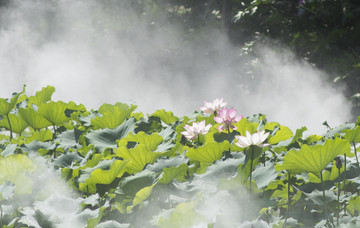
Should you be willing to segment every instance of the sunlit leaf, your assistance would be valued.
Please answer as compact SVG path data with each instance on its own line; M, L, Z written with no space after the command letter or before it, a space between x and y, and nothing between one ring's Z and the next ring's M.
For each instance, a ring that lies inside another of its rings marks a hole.
M322 175L323 177L323 181L332 181L339 177L339 170L336 166L336 161L333 161L333 165L331 171L325 170ZM321 183L321 179L319 173L318 175L312 174L314 173L309 173L309 182L316 183ZM344 172L345 166L343 165L340 169L340 174Z
M239 122L233 125L237 127L237 131L241 133L240 134L244 136L246 135L246 131L248 131L252 134L256 132L259 124L255 122L251 122L247 119L246 118L242 118Z
M62 124L70 119L65 115L66 108L67 110L68 106L69 105L61 101L55 102L51 101L47 103L43 103L38 106L38 110L37 112L47 119L50 122L54 125L58 125L59 126L64 125Z
M116 177L118 177L121 172L124 168L127 162L119 160L114 160L116 161L113 161L108 169L97 168L91 172L89 178L86 179L84 183L80 183L80 189L85 189L85 186L89 185L104 184L110 184L114 181Z
M182 163L182 164L176 167L163 168L163 174L161 178L159 179L159 183L167 184L174 180L176 180L180 182L185 181L186 181L187 171L188 173L189 168L186 164Z
M360 197L355 197L351 199L350 199L348 203L350 208L351 208L359 212L360 212Z
M0 98L0 115L4 115L5 116L9 114L10 112L14 107L20 95L25 92L25 85L23 88L23 91L19 93L13 93L13 95L11 99L8 99Z
M37 91L35 95L29 97L29 101L33 104L37 105L38 106L43 103L50 101L52 96L55 91L55 87L51 86L46 86L48 87L43 87L41 91Z
M144 169L145 165L154 163L156 159L160 156L161 156L161 153L151 151L149 148L144 145L140 144L135 147L136 148L132 148L128 149L125 145L120 147L116 150L116 155L123 158L125 160L129 160L128 165L127 163L126 169L128 173L135 173L140 171Z
M52 125L52 123L50 122L41 115L31 108L20 108L19 111L20 116L26 121L28 125L29 125L34 129L38 130Z
M144 171L136 173L135 175L126 177L120 182L116 192L118 194L134 197L138 191L145 187L153 185L156 178L156 174L155 173L148 170L144 170Z
M29 126L27 122L22 118L19 116L15 114L8 114L9 122L10 120L11 128L12 132L19 134L20 134ZM3 118L0 122L0 126L3 127L4 127L9 130L10 130L9 123L7 119L8 118Z
M292 131L287 127L285 126L280 126L280 129L277 131L276 131L275 135L270 136L268 143L272 144L276 144L280 142L288 139L292 137L293 135Z
M161 120L162 121L166 124L170 125L179 120L179 118L175 116L174 115L173 113L169 111L167 112L163 109L159 110L158 110L152 114L150 115L152 116L159 117Z
M181 203L177 205L171 213L170 217L166 218L162 217L159 218L156 224L158 226L162 228L177 228L192 227L200 223L208 221L207 220L207 218L199 213L195 210L196 203L194 201L190 201L190 202Z
M36 140L39 141L43 142L52 140L53 138L53 133L48 129L42 129L38 131L34 131L30 137L27 137L27 143L29 143Z
M283 159L283 163L275 166L277 171L283 170L287 170L293 173L311 172L317 175L329 165L329 163L335 159L339 155L346 154L350 154L350 145L348 141L343 139L336 138L335 140L327 140L324 145L317 145L313 146L303 145L299 151L291 150Z
M129 134L120 140L118 144L119 147L123 146L127 146L129 142L134 142L134 143L142 145L148 148L150 150L154 152L163 140L163 138L159 135L156 133L149 135L144 132L141 131L136 134L137 135Z
M101 129L106 128L113 129L117 127L124 122L125 119L130 117L131 112L137 107L133 106L129 107L128 105L120 103L116 103L115 105L103 104L99 109L99 113L103 114L104 115L100 117L96 117L96 118L91 120L91 124L96 128L100 128Z
M94 145L98 150L102 151L106 149L107 148L115 148L117 144L116 141L119 140L124 137L128 134L133 131L136 123L134 119L132 118L131 118L119 126L114 129L103 129L99 130L91 131L86 135L86 138L89 143Z
M360 127L358 124L355 128L351 129L346 129L341 132L345 133L345 135L343 137L347 139L351 142L359 143L360 141Z
M227 151L230 147L230 143L227 141L221 142L223 143L213 142L209 143L201 147L195 148L190 148L188 152L186 153L186 157L190 158L190 160L197 161L212 163L219 159L223 156L223 152Z
M11 155L7 157L1 158L0 156L0 184L2 184L6 181L10 181L16 185L15 194L28 194L32 192L32 185L33 181L27 175L35 171L36 167L30 158L21 154L16 155Z

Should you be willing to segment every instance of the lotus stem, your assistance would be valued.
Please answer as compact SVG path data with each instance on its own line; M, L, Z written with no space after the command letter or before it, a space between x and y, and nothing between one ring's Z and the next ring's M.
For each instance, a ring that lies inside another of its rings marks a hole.
M53 138L54 140L57 132L56 126L57 125L53 124L53 128L54 130L53 134Z
M290 199L291 201L290 194L290 178L291 180L290 176L291 178L290 173L288 170L288 212L290 210L290 206L291 204Z
M323 195L324 204L325 212L326 219L326 223L329 224L328 215L327 208L327 204L325 194L325 189L323 179L322 170L320 173L322 187Z
M252 173L253 165L254 151L254 147L252 146L251 158L250 169L250 194L252 191Z
M345 188L346 180L346 170L347 158L346 160L347 157L345 153L344 155L344 174L343 185ZM346 203L345 201L344 209L344 213L346 216Z
M338 180L338 196L337 198L338 202L338 206L337 221L337 225L339 225L339 217L341 208L340 203L340 178ZM339 178L340 176L340 170L341 166L340 169L338 166L338 172Z
M10 134L10 140L12 140L13 136L12 132L12 128L9 117L9 114L6 115L9 126Z
M357 155L357 152L355 142L353 142L354 151L357 163L358 169L360 167L359 162Z

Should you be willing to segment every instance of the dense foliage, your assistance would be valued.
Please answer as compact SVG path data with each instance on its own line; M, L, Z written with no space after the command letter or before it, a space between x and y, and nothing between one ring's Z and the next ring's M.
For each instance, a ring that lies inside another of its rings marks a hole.
M135 112L136 106L120 103L104 104L97 110L88 110L82 105L78 105L73 102L51 101L55 88L48 86L32 96L25 95L25 90L7 99L0 99L1 128L0 139L0 227L268 227L330 227L346 225L359 225L359 205L360 171L356 145L360 142L360 118L356 123L346 124L329 130L322 135L304 136L306 126L294 131L276 122L268 122L264 115L258 114L246 118L238 115L235 109L225 107L226 103L221 100L206 103L201 109L188 116L178 117L161 109L149 115ZM75 194L69 196L67 188L58 187L65 181ZM60 174L43 178L48 169Z

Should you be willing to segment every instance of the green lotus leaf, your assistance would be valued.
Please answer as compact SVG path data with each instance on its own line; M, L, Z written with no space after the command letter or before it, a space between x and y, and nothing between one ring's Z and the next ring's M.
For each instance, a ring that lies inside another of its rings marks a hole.
M246 131L248 131L252 134L256 132L258 128L259 124L256 122L250 122L247 118L243 118L238 122L233 125L237 127L237 131L241 133L240 134L244 136L246 135Z
M162 137L156 133L149 135L144 132L140 131L135 135L129 134L125 137L120 140L119 139L118 145L119 147L128 145L128 143L134 142L134 143L142 145L148 148L149 150L154 151L156 150L159 145L163 142L163 137Z
M133 204L134 205L127 207L127 213L129 213L133 207L134 207L140 204L148 198L151 194L153 189L156 184L156 183L149 186L145 187L140 190L135 194L135 198L133 200Z
M90 132L86 134L86 139L89 144L94 144L95 148L101 151L103 151L107 148L115 148L117 145L116 141L121 139L133 131L136 123L134 119L132 118L131 118L119 126L114 129L105 129L90 131Z
M347 123L342 125L329 129L331 130L328 130L324 136L326 138L331 138L341 135L344 130L348 129L352 129L356 126L355 125L354 123Z
M41 91L37 91L35 95L29 97L29 101L33 104L37 105L38 106L43 103L50 101L52 96L55 91L55 87L51 86L46 86L48 87L43 87Z
M255 169L252 174L253 180L255 180L256 184L260 190L268 186L270 182L276 180L278 173L277 174L274 167L272 163L271 165L263 166L261 166Z
M68 130L63 132L57 136L55 142L59 144L59 147L66 149L73 148L77 148L81 147L79 143L79 139L81 135L83 132L75 128L76 129L70 130Z
M349 200L348 203L350 208L359 212L360 212L360 197L356 196L358 197L355 197Z
M323 140L323 136L317 135L312 135L308 136L305 140L308 145L310 145L318 142L322 140Z
M53 164L56 166L63 167L70 167L76 163L80 163L84 158L79 155L75 152L70 152L61 155L55 159L54 160Z
M11 128L12 132L19 134L21 134L29 125L22 117L15 114L8 114L9 122L10 120ZM6 117L0 121L0 125L1 127L5 127L6 129L10 130L9 123Z
M126 177L121 180L118 187L117 188L115 193L122 195L128 196L135 197L136 193L142 189L142 188L153 185L156 180L156 173L152 172L148 170L144 170L144 171L136 173L135 175Z
M29 143L36 140L39 141L43 142L47 141L51 141L53 138L53 133L48 129L42 129L38 131L34 131L30 137L27 137L26 143Z
M20 116L34 129L36 130L40 130L41 129L52 125L52 123L48 121L48 120L31 108L20 108L19 111Z
M105 210L108 209L109 205L108 203L105 203L105 205L101 207L94 210L86 209L78 216L79 220L86 225L85 228L94 228L98 225L102 218Z
M179 166L184 163L185 164L190 160L187 158L182 154L181 155L169 158L159 158L154 164L148 165L146 169L158 173L162 172L162 171L164 168L175 167Z
M130 110L130 112L134 111L137 107L136 105L132 105L130 106L127 104L119 102L118 102L113 105L109 104L105 104L101 105L98 111L100 112L98 113L104 114L109 111L112 112L117 108L120 108L118 109L126 111Z
M160 109L162 110L158 110L152 114L151 115L151 116L158 117L162 120L161 121L165 123L166 124L171 125L175 122L179 120L180 119L176 116L174 116L173 112L168 111L167 113L164 109Z
M14 154L17 147L17 144L8 144L4 150L4 151L1 152L1 155L5 157L9 156L10 155Z
M328 140L322 145L317 145L313 146L303 145L299 151L291 150L283 159L283 163L276 165L276 170L279 171L283 170L287 170L293 173L311 172L315 174L315 175L319 175L329 164L332 161L339 155L350 154L350 143L346 140L337 138L334 140Z
M145 145L140 144L135 147L129 149L125 146L120 146L116 151L116 155L123 158L125 160L129 160L129 162L126 167L127 172L131 174L136 173L144 169L144 168L147 164L151 164L155 162L157 158L161 156L162 154L163 153L153 152Z
M28 177L28 174L33 173L36 169L36 167L30 158L21 154L16 155L11 155L7 157L0 158L0 184L2 184L6 181L10 181L16 185L15 194L30 194L32 191L32 185L33 183L30 177Z
M323 181L334 181L335 179L339 177L339 170L336 166L336 162L334 161L333 160L333 165L331 171L326 170L322 173L323 179ZM321 183L321 180L320 175L316 175L312 173L309 173L309 182L316 183ZM345 166L343 165L340 169L340 174L344 172Z
M98 112L104 115L100 117L96 117L96 118L91 120L91 125L93 125L96 129L100 128L101 129L106 128L113 129L123 123L126 118L130 118L130 115L133 110L137 108L134 106L129 107L128 105L124 104L118 102L114 105L105 104L100 107Z
M273 144L271 145L279 143L280 141L284 141L291 138L293 135L293 133L288 127L284 126L280 126L280 129L277 131L276 131L275 135L273 135L269 138L268 143Z
M280 124L277 122L270 122L266 123L263 129L264 130L268 130L273 131L275 127L280 127Z
M66 108L67 110L68 106L69 105L61 101L55 102L51 101L47 103L43 103L38 106L38 111L36 111L48 120L48 121L54 125L58 125L59 126L64 125L62 124L70 119L65 115Z
M346 129L341 132L345 133L345 135L343 137L347 139L351 142L358 143L360 142L360 126L356 126L355 128L351 129Z
M43 142L35 140L27 144L22 144L20 147L23 152L32 153L37 153L41 151L42 153L43 154L44 154L51 150L54 150L56 146L56 144L51 142Z
M163 228L177 228L192 227L198 224L203 222L207 222L207 218L199 213L195 210L196 203L193 201L189 201L191 202L186 202L178 204L173 210L170 217L166 216L161 216L161 213L156 225L157 226ZM166 215L168 214L167 212Z
M0 98L0 115L1 115L5 116L9 114L12 109L13 109L16 104L18 100L19 96L25 92L25 85L23 88L23 91L19 93L13 93L13 95L11 99L8 99Z
M83 184L80 183L80 189L83 189L84 186L94 184L110 184L114 181L116 177L118 177L121 172L124 168L127 162L126 161L118 160L114 160L111 165L109 169L105 170L104 170L100 168L94 170L90 173L90 177L86 179L85 183Z
M338 199L333 191L325 191L325 200L324 202L323 192L316 189L309 193L302 193L305 194L307 199L309 199L314 202L314 204L322 206L324 206L326 201L326 204L330 204L332 201L336 201Z
M163 174L161 178L159 179L159 183L167 184L174 180L176 180L180 182L186 181L187 172L189 171L189 167L184 163L182 163L182 164L176 167L163 168Z
M223 156L223 152L228 150L230 148L230 144L227 140L223 142L219 143L218 142L214 142L208 143L201 147L195 148L190 148L186 155L190 160L203 162L212 163L219 159Z

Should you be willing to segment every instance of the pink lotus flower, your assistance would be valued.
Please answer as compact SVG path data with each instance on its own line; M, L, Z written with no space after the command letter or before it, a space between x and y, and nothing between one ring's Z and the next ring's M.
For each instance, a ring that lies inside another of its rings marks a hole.
M210 124L209 124L205 126L205 120L202 121L198 123L194 122L193 122L192 126L186 125L184 127L186 131L181 132L182 136L183 135L190 140L193 140L197 138L200 134L205 135L209 130L212 125Z
M261 147L265 147L271 145L267 143L263 143L267 138L269 136L269 132L265 134L265 130L261 130L263 131L257 132L251 135L248 130L247 132L246 130L246 137L244 136L235 136L235 138L239 141L234 144L236 145L243 148L250 147L248 146L255 145Z
M226 106L227 104L227 102L225 102L224 103L223 98L217 98L212 102L210 102L204 101L204 106L199 109L204 112L204 114L210 115L216 112L220 109Z
M237 113L235 109L231 108L232 109L223 108L218 111L218 116L215 116L214 119L217 123L223 124L224 125L220 125L218 128L219 131L222 131L226 129L230 129L236 130L237 128L233 125L231 124L239 122L242 119L243 115L238 116L236 115Z

